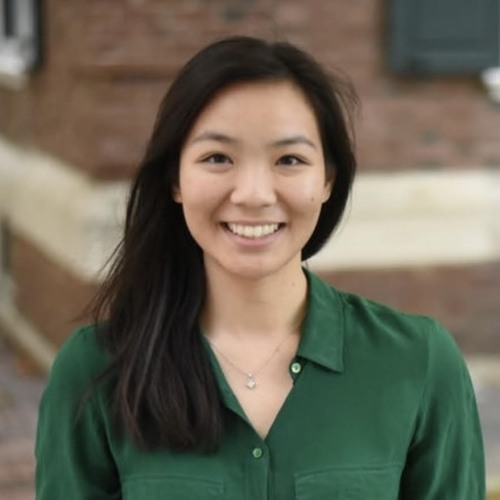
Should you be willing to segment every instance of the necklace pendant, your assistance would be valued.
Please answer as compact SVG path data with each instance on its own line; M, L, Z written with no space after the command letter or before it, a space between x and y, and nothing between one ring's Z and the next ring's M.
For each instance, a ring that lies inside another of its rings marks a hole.
M247 373L247 380L245 384L248 389L254 389L256 386L257 385L254 377L252 373Z

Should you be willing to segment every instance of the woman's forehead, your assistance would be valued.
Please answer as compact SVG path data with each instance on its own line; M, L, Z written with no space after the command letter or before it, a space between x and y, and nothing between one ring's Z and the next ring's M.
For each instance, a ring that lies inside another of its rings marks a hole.
M228 141L232 138L236 139L239 134L250 133L260 135L272 134L269 140L280 141L290 140L294 137L306 137L311 142L316 142L319 137L317 120L314 110L301 89L296 85L288 81L266 81L262 82L239 83L227 87L218 92L202 110L194 122L186 141L188 143L205 139L222 139Z

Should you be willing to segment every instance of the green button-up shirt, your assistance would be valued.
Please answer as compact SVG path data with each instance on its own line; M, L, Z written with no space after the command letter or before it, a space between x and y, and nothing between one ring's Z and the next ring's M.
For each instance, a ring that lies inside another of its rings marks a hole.
M220 449L216 454L174 453L167 449L153 452L140 451L129 439L120 438L113 427L108 407L109 395L101 386L85 407L79 420L74 420L74 406L81 392L106 365L109 359L97 345L93 329L89 327L76 331L65 344L55 361L41 405L36 450L38 500L221 500L483 500L485 496L482 440L473 390L463 359L451 336L431 319L401 313L350 294L337 291L308 271L308 310L297 354L289 366L294 385L265 439L254 431L227 382L210 347L206 345L218 383L228 422Z

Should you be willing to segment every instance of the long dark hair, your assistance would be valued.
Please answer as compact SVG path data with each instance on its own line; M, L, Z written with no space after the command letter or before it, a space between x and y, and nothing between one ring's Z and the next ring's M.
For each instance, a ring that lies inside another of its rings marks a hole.
M164 446L177 450L202 449L215 451L223 434L223 416L217 386L198 329L198 319L205 297L205 276L201 250L188 231L180 205L171 197L178 181L180 152L187 135L202 110L220 90L236 83L266 81L291 81L301 88L315 112L321 136L328 177L334 180L331 196L323 205L316 228L301 252L303 259L309 258L321 248L337 226L348 200L356 164L350 124L350 105L356 100L353 91L338 78L330 78L311 56L289 43L272 43L249 37L232 37L217 42L200 51L183 67L162 102L147 150L132 187L127 209L124 237L116 252L114 264L93 303L98 338L113 359L103 377L112 375L115 382L111 409L122 427L140 447L150 449Z

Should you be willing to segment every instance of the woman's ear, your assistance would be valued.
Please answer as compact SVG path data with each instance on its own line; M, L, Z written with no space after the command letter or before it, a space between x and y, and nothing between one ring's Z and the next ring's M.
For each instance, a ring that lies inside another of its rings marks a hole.
M172 193L172 197L175 203L182 203L182 198L180 189L178 185L175 185L173 188Z
M332 191L334 183L334 179L329 179L331 180L327 180L325 184L323 196L323 203L325 203L330 198Z

